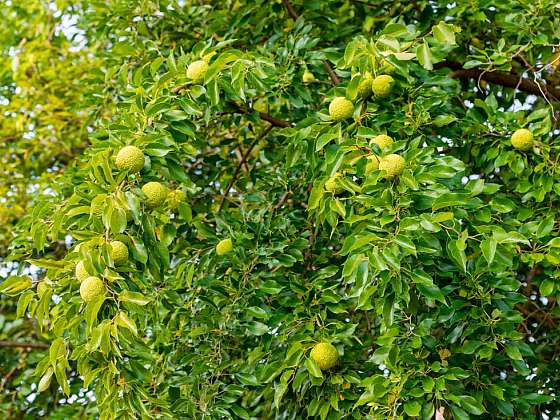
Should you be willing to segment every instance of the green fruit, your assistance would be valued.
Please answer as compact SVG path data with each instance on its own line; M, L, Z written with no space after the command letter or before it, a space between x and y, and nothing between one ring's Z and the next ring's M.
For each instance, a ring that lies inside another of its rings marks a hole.
M327 192L336 193L338 185L337 178L340 177L340 173L336 172L334 176L328 178L324 185L324 187Z
M390 94L394 84L394 80L391 76L387 75L380 75L375 78L372 83L372 90L375 95L380 97L384 97Z
M367 175L376 170L379 168L379 159L376 155L372 155L367 157L367 161L365 169L365 174Z
M343 97L337 97L332 100L329 106L329 113L332 119L336 121L342 121L352 117L354 109L352 102Z
M105 286L102 280L97 277L92 276L87 278L81 283L80 290L80 295L84 302L88 302L100 296L104 296L106 292Z
M203 60L198 60L193 62L188 66L187 71L187 77L192 80L196 83L203 81L205 75L209 67L207 62Z
M167 202L170 209L174 210L178 208L180 203L184 202L186 200L186 196L185 192L179 189L170 192L167 196Z
M141 190L145 194L146 198L146 203L149 208L154 208L158 207L164 203L167 197L168 190L164 185L158 182L149 182L143 186Z
M138 147L134 146L126 146L117 153L116 159L116 165L119 170L126 171L133 173L140 172L144 165L144 154Z
M223 255L228 253L232 251L233 249L233 245L232 241L230 238L222 240L217 244L216 248L216 251L217 255Z
M315 362L321 370L326 370L330 369L335 366L338 360L338 353L336 347L329 343L323 342L315 345L311 351L310 356Z
M86 269L83 261L79 261L76 265L75 270L75 275L77 279L81 282L86 278L91 276L87 271Z
M375 137L371 142L377 144L382 151L387 147L394 143L393 139L390 136L383 134Z
M526 151L530 150L533 146L533 136L532 132L527 129L517 129L511 137L511 143L513 146L515 148L522 151Z
M357 93L358 97L365 98L369 97L371 95L372 91L372 82L373 80L370 74L366 74L359 83L357 87Z
M109 243L110 256L115 265L120 265L126 263L128 260L129 254L127 246L123 242L119 241L113 241Z
M308 83L314 82L316 80L314 74L308 70L305 70L303 74L302 79L303 83L307 84Z
M392 179L396 176L400 175L404 171L405 165L405 160L400 156L396 154L390 154L380 160L379 166L379 170L385 172L385 179Z

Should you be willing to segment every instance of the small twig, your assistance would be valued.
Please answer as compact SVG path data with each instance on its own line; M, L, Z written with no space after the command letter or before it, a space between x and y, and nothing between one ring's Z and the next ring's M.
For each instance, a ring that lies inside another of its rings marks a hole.
M275 205L274 209L277 210L281 208L286 202L290 196L291 195L291 191L289 190L284 193L279 202Z
M291 123L287 121L276 118L268 114L263 112L259 112L259 115L261 119L268 122L274 126L284 128L291 127Z
M337 85L340 84L340 80L333 70L329 63L325 60L323 64L331 80L333 85ZM288 0L282 0L283 4L287 11L289 16L295 21L300 17Z
M297 13L293 7L288 0L283 0L283 3L289 15L294 21L298 19L299 17Z
M0 341L0 347L7 348L29 348L46 349L50 347L48 344L44 343L28 343L12 341Z
M323 61L323 64L331 79L333 85L337 85L340 84L340 80L330 65L327 61Z
M236 169L221 198L219 207L217 212L220 212L224 206L225 200L229 192L236 181L243 165L246 161L248 157L255 145L271 131L274 126L270 124L260 135L256 137L245 152L240 163L237 165Z
M239 161L242 162L243 160L243 150L240 145L239 147L235 149L235 153ZM245 174L246 174L249 172L249 168L246 161L243 164L242 168Z

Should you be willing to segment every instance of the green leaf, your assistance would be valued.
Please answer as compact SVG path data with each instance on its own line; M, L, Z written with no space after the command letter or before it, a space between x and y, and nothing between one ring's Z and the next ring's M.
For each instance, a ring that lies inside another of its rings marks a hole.
M493 238L487 238L483 240L482 240L480 245L482 253L489 266L493 261L495 256L497 244L497 241Z
M541 295L544 296L549 296L553 294L555 289L555 283L553 280L549 279L544 279L541 283L539 287Z
M408 416L415 417L419 415L421 411L422 406L421 405L418 401L414 400L412 401L407 401L404 405L404 410L405 412Z
M449 45L456 45L455 36L455 29L454 25L446 23L442 21L432 28L432 31L435 39L440 42Z
M146 305L150 303L150 299L149 299L142 294L138 292L134 292L126 290L118 294L118 300L122 302L126 302L131 303L142 306Z
M416 56L418 60L423 67L428 70L433 70L433 57L429 46L426 41L422 42L416 49Z
M315 361L309 357L310 358L307 358L305 362L305 366L308 372L314 377L318 378L322 378L323 376L321 370L317 365Z

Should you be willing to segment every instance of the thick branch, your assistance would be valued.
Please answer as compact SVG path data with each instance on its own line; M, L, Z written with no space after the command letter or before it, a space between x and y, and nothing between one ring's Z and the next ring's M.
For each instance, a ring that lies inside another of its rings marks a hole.
M28 343L12 341L0 341L0 348L4 347L5 348L28 348L45 349L49 348L49 345L45 343Z
M237 166L235 171L221 198L218 210L219 213L224 206L225 200L231 189L234 184L237 180L242 167L246 162L249 155L258 142L263 138L271 131L274 126L270 124L260 135L255 138L243 155L242 159Z
M263 112L259 112L259 115L261 119L268 122L274 126L284 128L289 127L292 125L287 121L283 120L273 117L272 116L268 114Z
M464 69L460 63L452 62L443 62L435 65L434 69L447 68L453 70L450 77L461 79L468 79L483 80L490 83L520 90L524 92L554 100L560 101L560 90L556 89L550 88L545 84L536 82L536 81L524 78L514 74L500 71L487 71L479 69Z

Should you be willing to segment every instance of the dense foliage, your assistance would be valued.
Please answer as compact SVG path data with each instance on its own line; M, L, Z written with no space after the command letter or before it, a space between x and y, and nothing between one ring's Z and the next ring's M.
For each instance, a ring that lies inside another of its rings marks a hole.
M0 413L6 418L291 418L454 418L552 418L560 415L556 393L560 379L560 320L559 158L560 7L552 0L488 2L369 1L204 1L164 0L52 1L8 2L2 10L1 110L0 247L4 276L0 284Z

